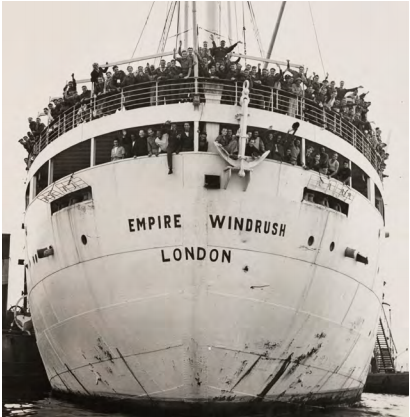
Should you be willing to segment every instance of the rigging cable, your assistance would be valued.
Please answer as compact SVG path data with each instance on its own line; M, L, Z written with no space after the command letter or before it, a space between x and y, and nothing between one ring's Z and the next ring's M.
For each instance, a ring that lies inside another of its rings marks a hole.
M236 1L234 1L235 18L236 32L236 39L238 42L239 38L238 29L237 18L237 14Z
M245 19L244 6L244 2L242 2L242 8L243 26L243 40L244 50L244 54L246 57L247 52L246 47L246 34ZM245 63L245 65L247 61L245 57Z
M324 74L325 77L326 73L323 62L321 51L320 47L316 30L315 24L311 7L310 1L308 2L311 16L314 29L315 32L316 40L318 48L321 61L322 67Z
M180 16L180 2L178 2L178 8L177 25L177 30L176 41L176 45L175 47L177 50L178 46L179 30L180 30L179 28Z
M256 40L257 40L258 45L261 56L262 57L264 57L264 52L263 48L259 31L257 25L256 21L256 17L254 13L252 5L250 1L247 1L248 6L250 14L252 25L253 23L253 28Z
M177 3L177 1L175 1L168 27L166 33L166 34L163 41L163 45L161 51L161 53L163 53L165 49L166 43L168 39L170 29L172 24L173 18L175 11Z
M133 58L138 46L144 32L145 28L147 24L152 10L155 3L155 1L153 1L147 17L146 21L142 30L140 36L138 40L131 58Z
M173 2L171 2L171 6L167 11L166 19L165 20L164 25L161 36L157 50L157 53L159 53L163 39L166 28L167 23L172 5Z
M222 34L221 33L221 18L222 12L221 7L222 3L220 0L219 5L219 30L218 28L219 34ZM221 37L221 35L219 35L219 41Z

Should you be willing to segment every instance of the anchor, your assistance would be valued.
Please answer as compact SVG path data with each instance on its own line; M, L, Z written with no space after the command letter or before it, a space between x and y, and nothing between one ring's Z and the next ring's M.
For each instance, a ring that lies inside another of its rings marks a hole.
M249 81L245 80L240 101L242 112L236 117L240 119L240 127L238 131L239 135L239 150L237 159L233 159L220 143L215 143L216 148L220 155L229 165L224 170L229 174L224 188L227 189L231 177L232 171L238 171L238 175L246 180L244 191L246 191L251 179L251 174L254 168L255 168L269 155L269 151L267 151L257 159L245 156L245 151L247 139L247 128L248 106L250 101L249 94L250 93L249 86Z

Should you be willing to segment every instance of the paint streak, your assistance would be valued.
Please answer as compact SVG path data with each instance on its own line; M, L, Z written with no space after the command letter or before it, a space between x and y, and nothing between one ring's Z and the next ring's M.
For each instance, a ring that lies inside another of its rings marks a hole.
M250 289L261 288L269 287L269 285L261 285L257 286L251 286Z
M131 374L135 380L139 385L145 393L150 400L151 400L151 398L148 393L138 379L126 361L122 354L119 350L120 349L116 348L120 357Z
M284 362L279 370L276 374L260 393L257 396L257 400L262 400L275 384L285 372L291 362L291 360L293 353L291 353L287 359Z
M263 356L259 356L256 360L242 376L231 389L231 391L247 376L248 376L253 369L262 357Z

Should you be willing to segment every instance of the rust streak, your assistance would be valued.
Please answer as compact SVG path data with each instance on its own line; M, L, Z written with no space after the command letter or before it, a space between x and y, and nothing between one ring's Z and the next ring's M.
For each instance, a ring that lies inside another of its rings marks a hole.
M120 357L131 374L136 381L140 386L150 400L152 400L151 399L148 393L138 379L126 361L124 357L121 352L120 352L118 348L116 348Z
M90 394L86 388L84 386L73 372L68 366L67 364L64 364L67 369L70 373L75 379L82 388L86 393L87 395L91 395ZM60 378L61 380L61 377Z
M250 373L262 357L262 355L256 359L256 360L243 375L239 379L236 383L231 389L231 391Z
M293 353L291 353L287 359L284 362L279 370L272 379L265 387L261 392L261 393L257 395L258 399L259 400L263 399L266 395L285 372L287 368L291 362L291 360Z

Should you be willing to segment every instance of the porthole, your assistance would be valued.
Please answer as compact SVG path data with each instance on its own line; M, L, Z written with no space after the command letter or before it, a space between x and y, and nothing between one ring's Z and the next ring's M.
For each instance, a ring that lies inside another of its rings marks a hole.
M35 263L35 259L34 256L32 257L33 263Z
M311 246L313 245L314 241L314 237L312 236L310 236L308 240L308 245Z
M81 238L82 243L85 245L87 244L87 237L84 235L82 235Z
M333 242L331 242L330 247L330 251L333 251L335 247L335 243Z
M36 264L38 261L37 254L36 256L35 254L35 258Z

